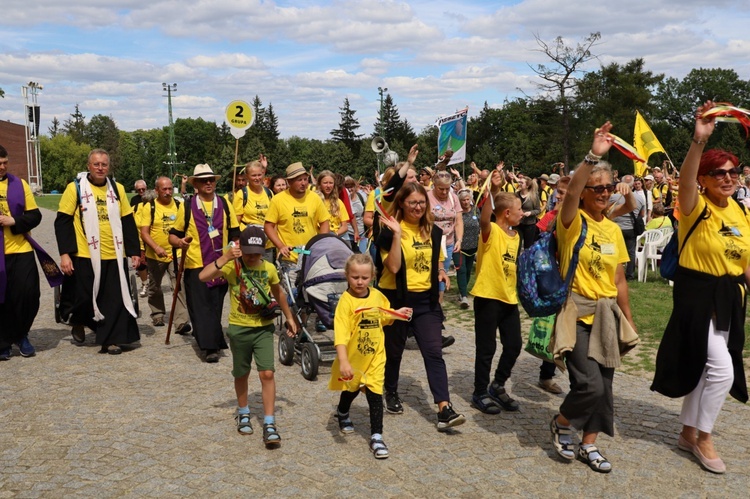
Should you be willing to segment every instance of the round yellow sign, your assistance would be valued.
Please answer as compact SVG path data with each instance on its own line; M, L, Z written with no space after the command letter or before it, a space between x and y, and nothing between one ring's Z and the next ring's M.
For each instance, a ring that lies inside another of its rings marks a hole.
M253 125L255 118L254 110L246 101L236 100L231 102L226 108L226 121L230 127L245 130Z

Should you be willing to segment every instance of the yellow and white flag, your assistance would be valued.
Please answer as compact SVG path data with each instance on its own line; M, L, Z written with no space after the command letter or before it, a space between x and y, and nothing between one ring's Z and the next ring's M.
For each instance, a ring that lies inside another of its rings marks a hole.
M666 154L665 150L656 137L645 120L637 110L634 131L634 144L635 148L644 159L648 160L649 156L656 152L662 152ZM638 161L634 161L634 169L637 176L642 176L646 168L646 164Z

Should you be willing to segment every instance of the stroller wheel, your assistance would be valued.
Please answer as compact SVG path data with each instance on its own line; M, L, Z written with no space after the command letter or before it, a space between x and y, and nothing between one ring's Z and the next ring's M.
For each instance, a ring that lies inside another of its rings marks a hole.
M312 343L303 343L301 354L301 368L303 377L308 380L313 381L317 376L319 364L319 355L316 346Z
M293 364L294 354L295 338L287 335L285 329L283 329L280 334L278 342L278 350L279 362L283 365L289 366Z

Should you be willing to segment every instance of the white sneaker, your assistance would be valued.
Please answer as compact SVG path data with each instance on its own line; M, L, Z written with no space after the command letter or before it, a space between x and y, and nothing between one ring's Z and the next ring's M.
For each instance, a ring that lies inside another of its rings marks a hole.
M461 298L460 303L460 308L463 309L467 309L470 307L470 303L468 297L465 296Z
M146 297L148 292L148 282L144 283L143 283L140 291L139 292L139 296L142 297Z

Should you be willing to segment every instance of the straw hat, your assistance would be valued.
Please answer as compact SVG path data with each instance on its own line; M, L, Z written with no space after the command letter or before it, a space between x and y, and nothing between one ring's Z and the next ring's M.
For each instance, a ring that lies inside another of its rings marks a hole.
M286 170L286 180L290 180L304 174L308 173L301 162L296 162L289 165Z
M188 177L188 181L192 186L195 179L214 178L215 181L222 177L221 175L215 174L211 169L210 165L206 164L197 164L194 169L193 175Z

